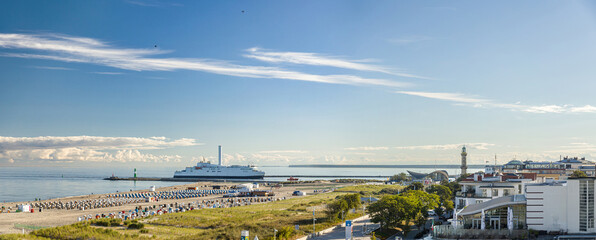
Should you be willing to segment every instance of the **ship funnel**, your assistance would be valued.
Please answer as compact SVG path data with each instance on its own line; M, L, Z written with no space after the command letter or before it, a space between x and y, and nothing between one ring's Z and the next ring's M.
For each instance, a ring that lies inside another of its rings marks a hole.
M221 152L222 148L220 144L219 146L218 149L219 147L219 151L218 158L220 167L222 164L222 160L221 156L222 158Z

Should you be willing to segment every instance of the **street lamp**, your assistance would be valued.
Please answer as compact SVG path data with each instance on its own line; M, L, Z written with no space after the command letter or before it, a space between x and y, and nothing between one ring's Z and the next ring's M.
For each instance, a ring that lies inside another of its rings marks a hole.
M276 234L278 231L278 230L274 228L274 240L276 240Z
M315 225L315 220L316 222L315 213L315 207L313 207L313 238L315 235L316 230Z

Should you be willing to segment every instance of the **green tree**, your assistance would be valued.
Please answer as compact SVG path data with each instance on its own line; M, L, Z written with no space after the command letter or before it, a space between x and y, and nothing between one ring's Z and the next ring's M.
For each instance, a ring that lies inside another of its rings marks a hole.
M360 207L361 205L361 195L358 193L354 193L356 194L352 194L344 195L343 198L348 204L348 209L356 209Z
M423 191L417 190L411 190L397 195L385 195L378 201L372 204L368 208L368 212L371 217L371 222L380 223L382 229L386 229L394 227L399 227L406 228L412 220L420 224L424 222L428 210L436 208L439 204L439 196L433 194L429 194ZM401 223L405 221L405 225Z
M456 193L460 191L461 190L461 186L457 181L451 182L449 182L445 180L444 179L441 183L442 186L446 186L447 187L451 190L452 194L453 199L454 198Z
M443 208L444 208L448 211L453 210L454 205L452 200L453 198L453 194L451 190L447 187L442 185L433 185L431 186L426 188L426 192L432 194L439 196L439 205L435 210L435 211L438 215L442 215L443 213Z
M572 178L579 178L588 177L586 173L580 170L576 170L569 176Z
M463 174L458 177L456 181L459 182L468 177L469 176L474 175L471 173L466 173L468 174Z
M375 194L381 194L379 195L388 194L395 195L400 193L401 192L400 189L392 188L384 188L382 189L378 192Z
M413 190L422 190L424 189L424 185L422 183L418 182L414 182L412 183L406 187L406 191Z
M434 194L430 194L423 191L417 190L411 190L400 194L410 199L416 203L413 207L412 211L416 214L407 220L416 220L422 217L427 217L428 210L438 208L440 200L438 196ZM419 225L422 222L418 222Z
M328 218L333 221L341 217L342 213L347 214L350 209L358 209L361 205L361 195L357 193L353 194L349 194L337 197L336 200L329 204L327 206L326 210Z
M340 198L327 205L326 210L328 218L332 221L339 219L341 215L341 213L349 209L347 201L342 198Z
M398 227L402 226L402 222L405 221L407 222L416 215L416 206L417 202L415 198L407 196L397 195L385 195L378 201L368 206L367 210L371 217L371 221L376 223L380 223L382 229L386 229L394 227Z
M394 181L399 182L408 181L409 178L408 175L402 172L402 173L397 174L392 176L391 178L390 176L390 181Z

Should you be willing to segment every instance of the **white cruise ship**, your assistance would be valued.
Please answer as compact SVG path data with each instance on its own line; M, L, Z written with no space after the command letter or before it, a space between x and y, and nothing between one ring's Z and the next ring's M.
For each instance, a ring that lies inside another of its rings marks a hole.
M203 160L193 167L186 167L186 169L180 171L176 171L173 178L197 178L220 179L261 179L264 177L265 173L256 169L255 167L250 165L246 166L235 165L229 166L223 166L221 163L221 146L219 146L219 164L212 164Z

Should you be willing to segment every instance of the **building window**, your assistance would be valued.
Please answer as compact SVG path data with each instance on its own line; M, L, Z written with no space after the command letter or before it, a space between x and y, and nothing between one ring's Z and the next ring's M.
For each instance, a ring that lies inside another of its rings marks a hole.
M492 192L492 197L497 197L498 195L498 189L493 189Z
M587 231L594 228L594 180L580 180L579 203L580 210L579 213L579 224L580 222L579 231Z

